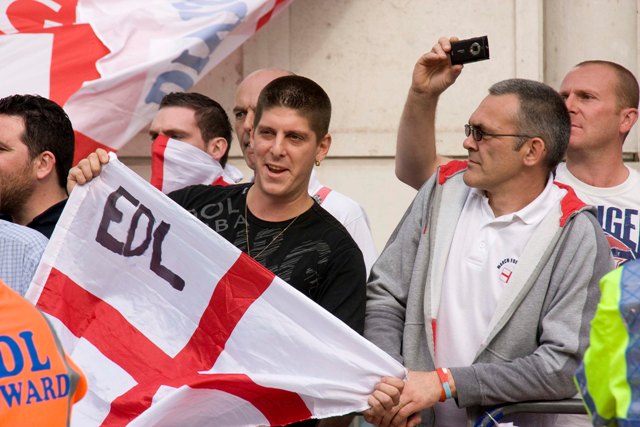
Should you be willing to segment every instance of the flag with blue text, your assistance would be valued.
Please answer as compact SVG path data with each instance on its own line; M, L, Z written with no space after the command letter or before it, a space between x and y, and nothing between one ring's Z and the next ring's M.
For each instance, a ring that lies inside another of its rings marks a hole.
M15 94L38 94L51 99L61 105L69 115L76 131L76 159L81 159L99 147L115 150L119 149L142 129L151 119L164 95L173 91L186 91L294 0L39 0L7 0L0 2L0 52L5 60L0 70L0 97Z

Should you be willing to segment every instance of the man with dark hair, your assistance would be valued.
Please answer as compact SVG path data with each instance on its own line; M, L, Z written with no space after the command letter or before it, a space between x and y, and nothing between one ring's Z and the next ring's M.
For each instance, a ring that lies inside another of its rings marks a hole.
M572 127L565 163L560 163L557 170L557 180L572 186L581 200L596 207L599 221L609 241L617 265L640 256L640 173L624 164L622 143L638 119L639 84L634 75L624 67L613 62L593 60L581 62L568 72L560 86L560 92L570 113ZM451 65L448 54L455 38L441 38L430 51L422 56L414 67L412 84L406 101L398 132L396 156L396 175L403 182L417 189L429 178L438 165L446 163L450 159L437 155L435 140L435 113L439 96L454 83L462 71L462 65Z
M150 125L149 134L153 141L152 150L152 184L164 192L169 192L189 185L203 183L221 185L229 185L239 182L242 178L242 174L238 169L227 163L228 155L232 138L232 128L226 113L219 103L208 97L198 93L174 92L165 96L160 103L159 110ZM165 139L157 139L160 134L177 142L170 142Z
M227 162L228 154L232 138L232 129L227 115L223 108L215 100L198 93L174 92L165 96L160 103L159 109L150 126L149 133L153 140L161 134L190 144L208 153L224 167Z
M368 275L370 270L378 255L372 235L367 216L363 208L355 201L347 196L324 185L320 182L314 167L311 173L308 190L309 194L344 226L362 251ZM237 88L233 110L235 131L246 163L249 168L255 169L255 156L251 141L251 136L254 126L257 103L260 93L265 86L276 78L295 75L289 71L276 68L269 68L256 70L245 77ZM315 164L320 167L320 160Z
M74 150L74 135L71 123L63 109L52 101L42 97L33 95L14 95L0 99L0 214L13 222L38 230L47 237L50 237L66 202L67 196L66 186L67 174L72 165Z
M265 87L259 99L254 122L253 139L256 165L254 183L226 187L194 186L169 194L172 198L236 246L359 332L363 331L366 276L361 253L345 229L327 212L314 202L307 192L309 177L315 161L324 159L331 144L331 136L328 132L331 104L324 90L313 81L299 76L286 76L275 80Z
M315 162L323 160L331 144L331 136L328 132L331 108L330 100L324 90L312 80L298 76L286 76L273 80L261 93L257 106L252 138L255 152L255 182L229 186L197 185L173 192L169 196L237 247L357 331L362 333L364 326L365 292L365 268L361 252L344 227L332 216L316 203L307 192L310 175ZM101 165L109 161L106 152L99 150L82 161L69 173L69 187L84 183L100 172ZM322 421L322 425L348 425L350 417ZM315 425L317 421L309 421L299 425Z
M598 279L612 267L609 249L592 208L584 206L569 187L554 183L552 171L561 160L568 143L571 119L562 99L552 88L532 80L512 79L495 84L464 126L468 161L453 161L444 165L424 184L373 268L368 285L365 336L411 370L397 406L388 411L375 403L366 415L368 421L381 425L416 425L421 418L424 425L440 427L470 425L488 406L511 402L568 398L575 394L572 378L587 344L589 322L594 313L598 295ZM554 425L555 416L548 414L505 417L500 421L521 425Z

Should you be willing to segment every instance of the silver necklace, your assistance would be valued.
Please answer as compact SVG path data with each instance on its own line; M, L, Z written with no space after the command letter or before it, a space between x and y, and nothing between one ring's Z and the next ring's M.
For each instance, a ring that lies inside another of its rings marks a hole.
M285 227L264 247L257 255L253 256L251 254L249 239L248 211L247 205L249 204L245 198L245 234L247 250L247 254L252 258L256 259L268 248L298 219L301 214L298 215L289 222L286 227Z

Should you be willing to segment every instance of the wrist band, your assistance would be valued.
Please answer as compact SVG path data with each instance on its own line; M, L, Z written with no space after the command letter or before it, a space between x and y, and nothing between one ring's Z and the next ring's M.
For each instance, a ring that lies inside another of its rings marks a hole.
M444 402L447 399L451 398L452 396L448 375L449 371L447 368L437 368L436 371L438 375L442 388L441 393L440 402Z

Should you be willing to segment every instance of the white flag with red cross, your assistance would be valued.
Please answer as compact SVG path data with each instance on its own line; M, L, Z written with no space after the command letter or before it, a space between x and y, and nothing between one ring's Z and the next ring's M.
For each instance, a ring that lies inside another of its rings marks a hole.
M305 419L329 417L367 409L367 398L382 376L405 377L403 366L231 244L119 162L114 155L99 177L74 189L26 296L50 317L66 350L87 375L89 387L86 397L73 408L74 426L224 426L281 425Z
M83 158L98 147L114 150L119 149L142 129L153 117L163 96L172 91L186 91L277 14L294 0L0 0L0 52L4 60L0 72L0 97L16 94L38 94L51 99L61 105L69 115L76 132L76 160Z

